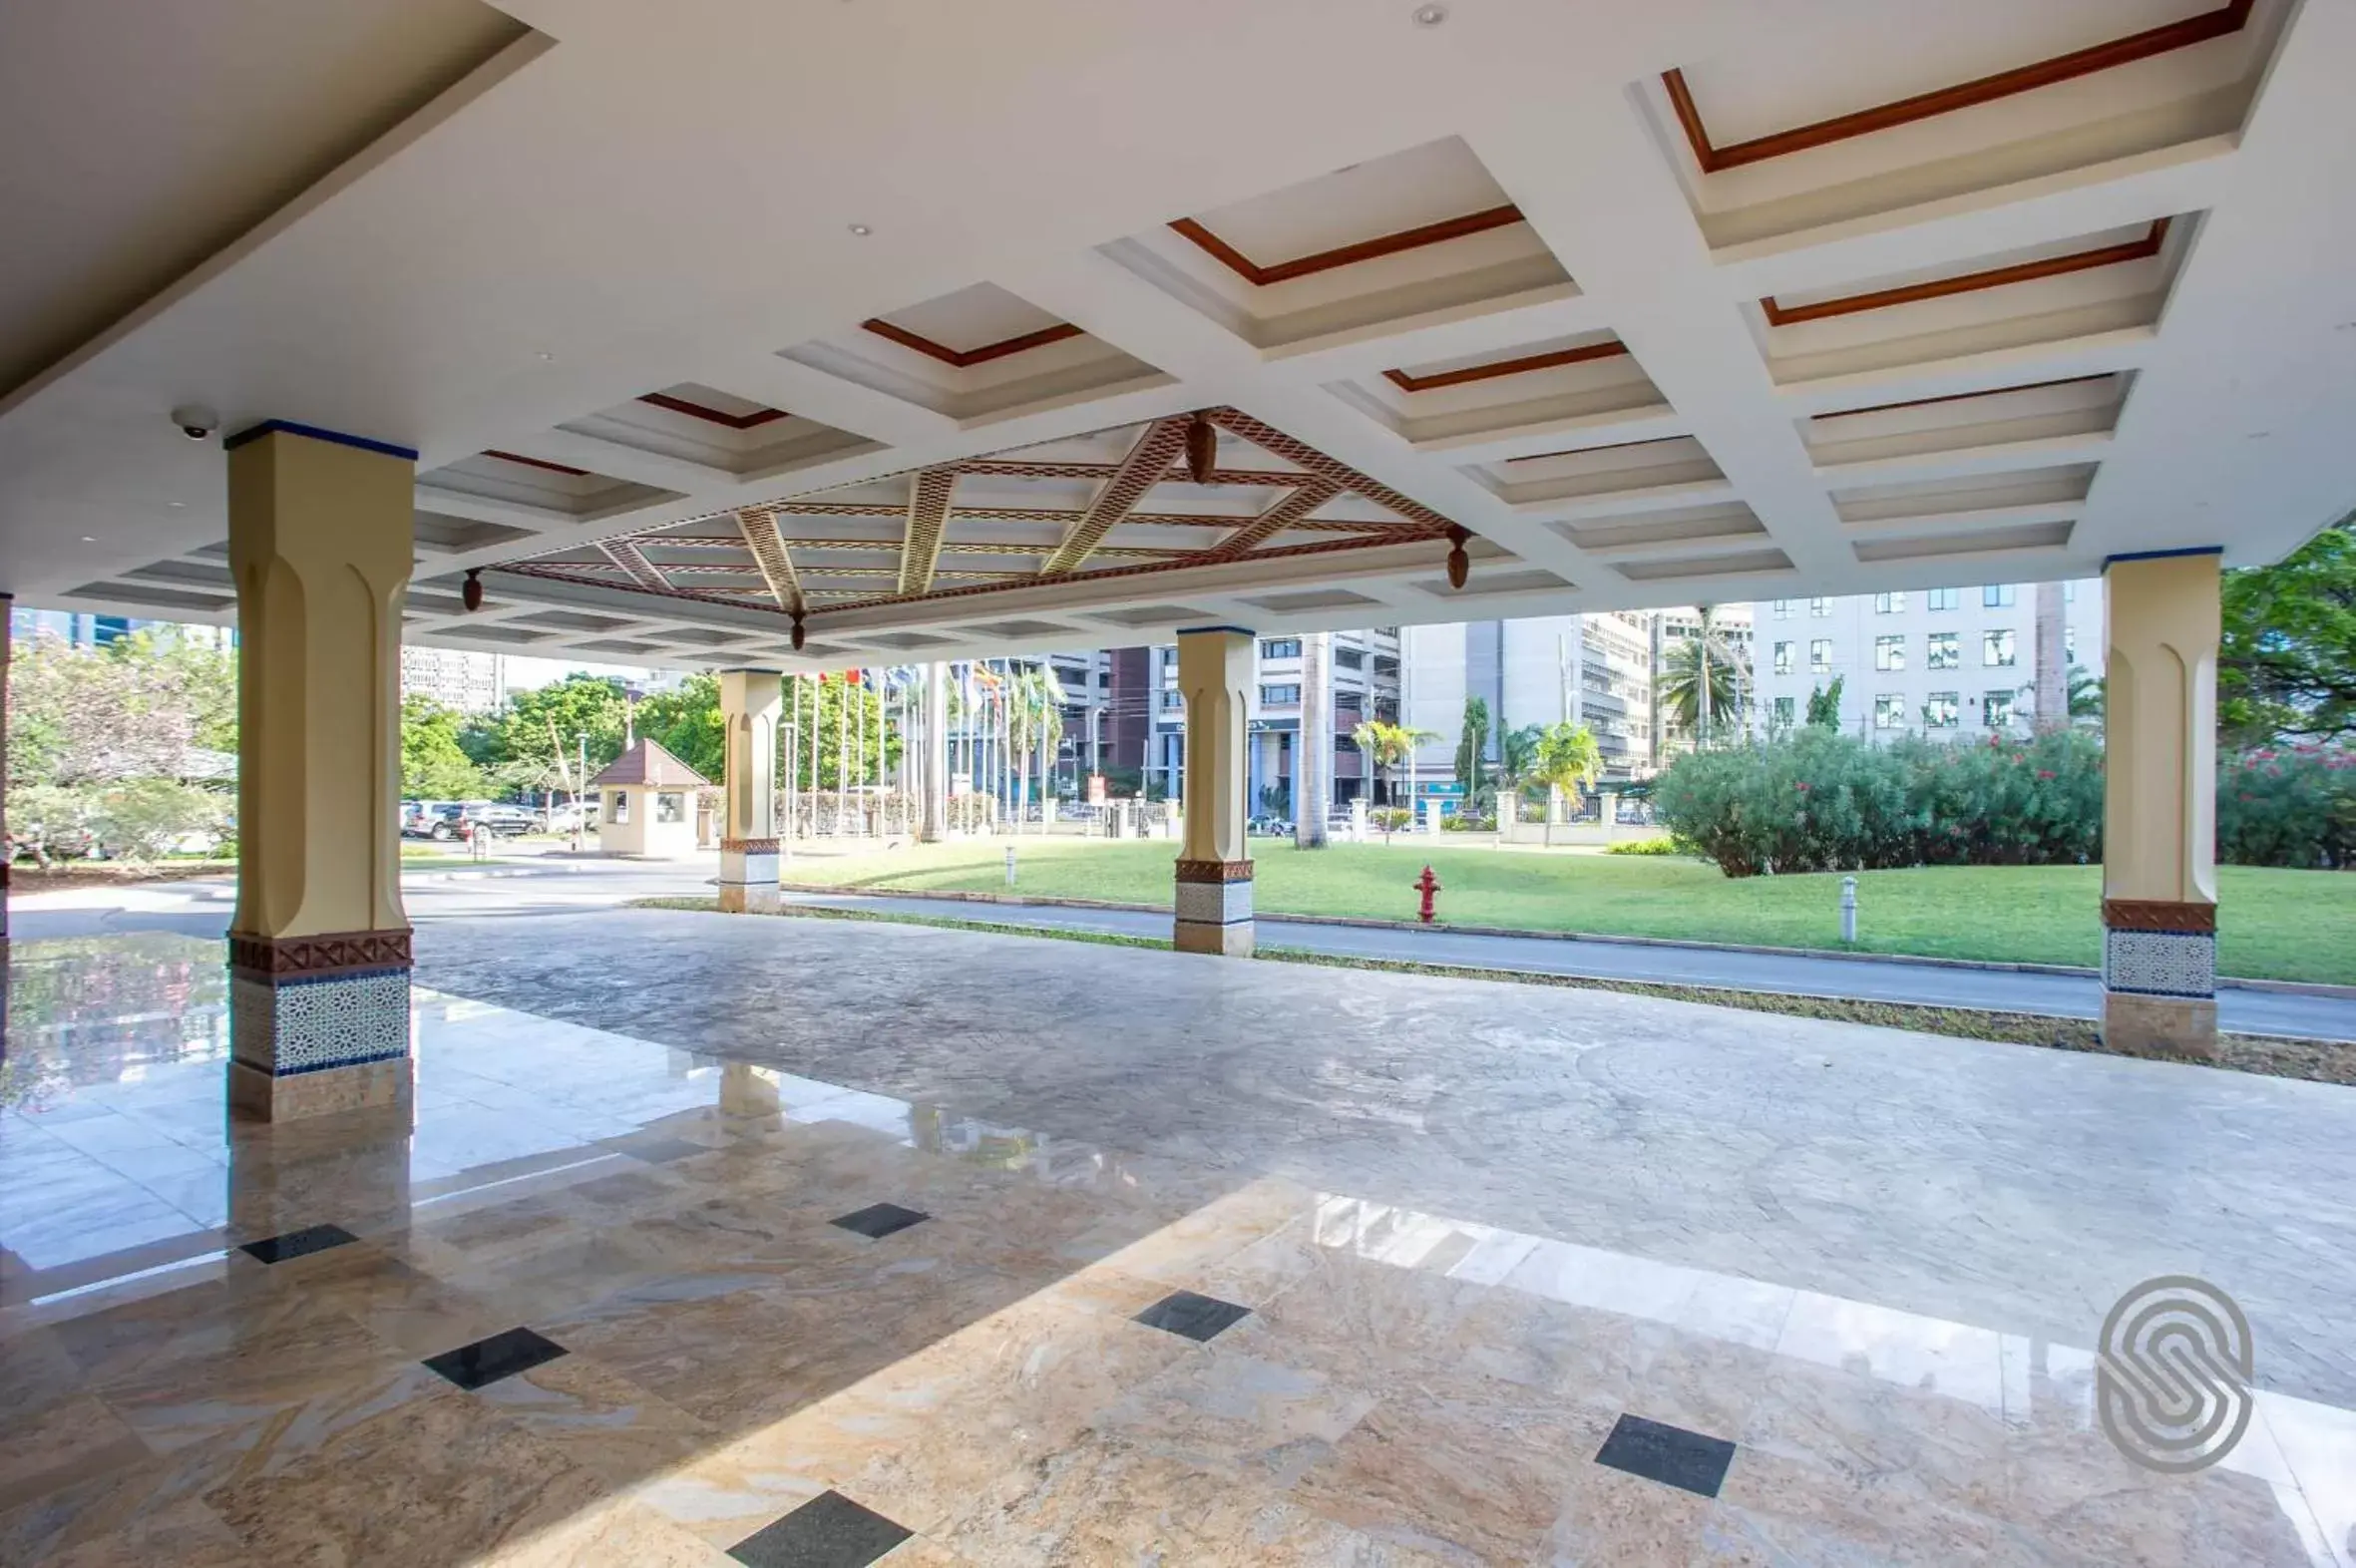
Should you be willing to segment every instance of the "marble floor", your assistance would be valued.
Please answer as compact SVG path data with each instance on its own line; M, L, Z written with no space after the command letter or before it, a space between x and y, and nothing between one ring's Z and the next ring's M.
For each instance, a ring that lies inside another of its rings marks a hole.
M220 946L170 935L16 946L0 1074L0 1563L92 1564L2356 1564L2356 1414L2336 1392L2332 1315L2255 1270L2259 1389L2247 1435L2212 1469L2171 1477L2129 1463L2093 1419L2095 1317L2054 1336L2070 1287L2040 1302L2027 1263L1995 1244L1951 1254L1949 1299L1997 1311L1926 1311L1939 1239L1874 1250L1908 1205L1872 1115L1821 1133L1796 1088L1775 1113L1823 1144L1815 1203L1846 1203L1852 1223L1813 1241L1766 1207L1681 1229L1678 1158L1711 1128L1651 1129L1647 1171L1625 1158L1644 1097L1587 1105L1606 1046L1547 1056L1542 1004L1559 1032L1704 1041L1734 1078L1801 1049L1868 1098L1925 1071L2051 1072L2035 1100L2057 1118L2178 1105L2178 1139L2135 1157L2200 1163L2200 1213L2169 1222L2230 1228L2237 1178L2294 1207L2279 1271L2336 1289L2347 1129L2356 1091L2043 1053L1943 1056L1949 1042L1858 1028L1784 1037L1755 1016L1719 1040L1711 1010L1465 982L1308 972L961 934L688 918L704 949L779 942L762 1004L809 1007L866 979L872 1003L819 1029L782 1011L719 1029L689 1002L667 928L613 917L422 932L414 1112L258 1127L226 1122ZM2096 1191L2034 1217L1957 1143L1945 1206L1980 1210L2067 1279L2088 1266L2056 1229L2131 1201L2086 1142L2055 1168ZM1322 1009L1311 1039L1267 1043L1267 1072L1324 1086L1277 1094L1289 1140L1247 1112L1211 1035L1252 1021L1266 983L1289 984ZM1488 1122L1489 1159L1446 1139L1447 1105L1502 1072L1531 1104ZM581 975L595 1020L514 1004L545 978L524 951ZM1190 1105L1149 1074L1102 1095L1094 1064L1142 1051L1202 1080ZM920 962L977 1026L931 1035L899 966ZM909 1062L970 1095L891 1094L874 1055L897 1045ZM1438 1008L1459 1032L1403 1077L1396 1036ZM1088 1017L1043 970L1070 963L1105 986ZM1959 1140L2010 1089L1951 1088ZM2245 1121L2277 1130L2297 1160L2231 1144ZM1145 1021L1172 1006L1201 1045L1190 1057ZM2091 1235L2076 1251L2117 1263L2123 1239ZM925 1065L938 1051L974 1056L969 1077ZM797 1071L785 1058L821 1052L841 1071ZM1736 1268L1724 1236L1765 1238ZM1417 1126L1371 1111L1419 1103Z

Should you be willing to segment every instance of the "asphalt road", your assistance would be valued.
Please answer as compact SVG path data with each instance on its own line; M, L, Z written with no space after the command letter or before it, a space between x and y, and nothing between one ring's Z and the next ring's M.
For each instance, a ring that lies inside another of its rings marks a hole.
M1344 956L1584 977L2093 1017L2100 1013L2101 986L2094 978L1838 958L1742 953L1683 946L1488 936L1449 932L1334 926L1263 917L1258 932L1261 944ZM415 871L404 876L404 899L413 922L577 913L647 897L708 897L715 873L711 863L607 863L552 860L476 870ZM18 941L156 929L208 938L224 934L233 905L234 885L226 879L22 897L11 905L10 926ZM795 901L875 912L1167 938L1170 918L1157 912L979 903L892 896L796 894ZM2226 986L2218 992L2220 1026L2227 1030L2356 1042L2356 1000Z

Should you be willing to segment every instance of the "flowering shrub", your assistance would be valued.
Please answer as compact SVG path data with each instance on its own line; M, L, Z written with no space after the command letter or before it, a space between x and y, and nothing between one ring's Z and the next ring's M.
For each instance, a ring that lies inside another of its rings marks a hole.
M2356 756L2343 748L2304 745L2279 749L2258 749L2220 760L2216 804L2218 858L2232 863L2307 868L2356 869Z

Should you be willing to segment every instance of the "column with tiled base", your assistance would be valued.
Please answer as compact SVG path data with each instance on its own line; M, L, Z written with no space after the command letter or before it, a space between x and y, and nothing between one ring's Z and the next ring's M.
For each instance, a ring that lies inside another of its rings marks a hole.
M780 902L780 847L775 828L775 749L782 698L781 676L774 670L734 669L720 672L721 713L724 727L725 793L718 887L720 908L727 913L775 912Z
M2218 552L2202 551L2112 559L2105 571L2107 603L2104 1037L2111 1048L2137 1053L2211 1055L2216 1051L2214 818L2214 677L2220 625Z
M271 1121L408 1102L410 1091L410 935L398 886L399 636L412 556L414 453L373 440L273 421L228 440L229 559L239 601L238 901L230 927L231 1027L230 1104L237 1114Z
M1238 628L1218 627L1179 632L1178 680L1186 705L1183 848L1175 869L1174 947L1180 951L1248 958L1253 953L1252 866L1247 847L1246 719L1253 668L1254 634Z

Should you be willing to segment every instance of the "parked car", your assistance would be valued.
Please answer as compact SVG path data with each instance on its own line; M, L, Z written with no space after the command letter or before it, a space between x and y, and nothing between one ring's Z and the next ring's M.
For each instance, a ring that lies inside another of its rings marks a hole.
M577 830L595 831L599 819L597 803L592 800L555 805L545 815L546 830L553 833L566 834Z
M438 841L453 841L467 836L470 830L508 838L539 828L539 816L528 809L494 802L464 802L439 804L424 835Z

